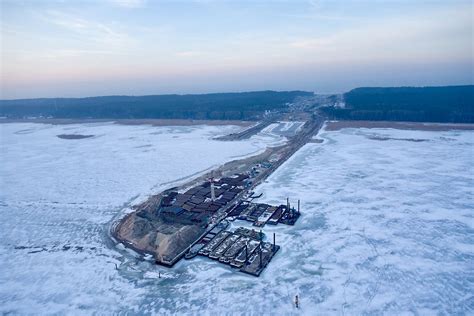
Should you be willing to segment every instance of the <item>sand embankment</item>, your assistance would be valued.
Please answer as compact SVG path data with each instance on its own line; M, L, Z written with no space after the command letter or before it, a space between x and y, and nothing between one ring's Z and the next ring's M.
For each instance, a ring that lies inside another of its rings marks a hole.
M414 122L404 122L382 121L352 121L327 121L326 124L325 130L332 131L336 131L345 128L389 128L407 130L414 130L437 131L460 130L474 130L474 124L448 123L436 123Z
M235 125L244 127L253 125L256 123L252 121L230 120L202 120L180 119L56 119L37 118L33 119L0 119L0 123L37 123L58 125L71 124L96 123L101 123L112 122L117 124L130 125L144 125L142 124L157 126L181 126L204 125L210 125L214 126L225 125Z

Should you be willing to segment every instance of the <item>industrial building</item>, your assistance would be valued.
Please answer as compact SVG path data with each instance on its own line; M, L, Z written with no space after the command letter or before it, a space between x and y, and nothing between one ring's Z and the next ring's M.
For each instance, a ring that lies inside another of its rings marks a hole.
M169 221L195 225L201 225L208 228L201 238L188 247L188 251L184 255L187 260L199 255L204 256L239 269L240 271L256 276L260 274L280 248L277 244L263 241L263 233L241 227L233 232L226 230L227 225L222 224L227 220L243 220L251 222L257 227L262 227L267 224L274 225L279 223L293 225L300 216L299 205L297 209L291 207L288 200L286 205L273 206L261 203L253 203L252 200L256 197L246 191L251 178L246 174L237 174L233 176L217 179L211 178L205 182L187 189L182 192L170 191L163 195L155 215ZM176 257L161 263L168 264L177 262L183 254L177 252ZM220 218L215 224L211 225L213 219ZM221 217L216 216L217 212L221 212ZM247 193L245 197L240 195Z

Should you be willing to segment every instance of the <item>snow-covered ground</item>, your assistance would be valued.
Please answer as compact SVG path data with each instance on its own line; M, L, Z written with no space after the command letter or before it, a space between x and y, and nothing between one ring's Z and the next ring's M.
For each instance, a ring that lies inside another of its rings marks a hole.
M301 198L303 216L296 227L272 229L283 246L282 251L271 264L263 276L262 289L276 286L269 296L287 303L286 293L293 297L298 292L304 314L417 314L472 314L474 310L474 161L474 132L446 132L403 131L388 129L346 129L338 132L323 132L319 136L326 141L322 144L308 144L272 175L257 191L265 193L263 201L271 203L282 202L288 195L293 202ZM269 308L291 311L290 304L265 304Z
M474 200L474 132L445 132L402 131L387 129L347 129L319 134L325 143L305 145L256 190L264 193L261 202L283 203L288 195L292 203L301 198L303 216L294 227L280 225L263 229L270 236L274 231L282 248L259 279L245 275L221 264L202 258L179 262L173 269L167 269L132 257L111 247L104 230L111 218L134 197L157 189L155 185L188 176L236 156L262 150L271 139L262 134L242 142L215 142L207 139L223 127L156 128L147 126L86 125L63 126L7 124L2 126L1 188L0 259L0 312L33 313L108 313L117 311L155 314L184 313L195 314L245 312L253 314L433 314L474 314ZM97 137L83 140L62 140L54 137L69 127ZM292 303L296 294L300 296L301 310L296 310ZM217 155L216 161L209 161L208 151Z
M282 121L280 122L272 123L261 131L261 135L273 136L275 137L279 136L281 140L286 140L286 137L290 137L296 135L301 129L305 122L291 121Z
M261 152L274 143L274 138L258 135L249 140L240 142L226 142L210 140L214 136L237 131L240 127L226 126L155 127L147 125L128 126L109 123L61 125L11 123L0 125L0 241L0 313L69 313L97 311L101 312L132 309L139 305L150 288L140 285L150 278L148 273L142 280L134 275L135 268L131 268L132 277L127 275L128 258L113 248L107 236L107 224L128 204L145 199L147 195L194 176L230 160ZM96 136L77 140L61 139L56 136L61 134L79 134Z

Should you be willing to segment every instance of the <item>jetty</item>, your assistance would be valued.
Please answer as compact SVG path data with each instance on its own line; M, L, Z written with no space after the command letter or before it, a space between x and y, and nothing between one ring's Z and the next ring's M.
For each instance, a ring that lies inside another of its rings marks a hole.
M314 116L304 124L299 133L289 139L285 145L268 149L262 154L244 159L230 162L211 172L180 187L172 188L151 197L146 201L136 207L135 211L126 215L113 227L112 234L115 239L127 246L141 253L153 254L157 264L171 267L183 257L190 259L200 256L228 265L250 275L259 276L281 247L275 243L263 240L264 235L258 231L266 225L295 225L301 214L299 200L296 208L291 206L288 198L286 204L274 205L253 202L261 195L255 195L253 189L263 181L286 160L316 135L323 123L323 118ZM233 230L226 230L227 221L240 221L250 222L257 230L249 230L242 227ZM232 138L241 138L234 134ZM270 122L266 121L259 128Z

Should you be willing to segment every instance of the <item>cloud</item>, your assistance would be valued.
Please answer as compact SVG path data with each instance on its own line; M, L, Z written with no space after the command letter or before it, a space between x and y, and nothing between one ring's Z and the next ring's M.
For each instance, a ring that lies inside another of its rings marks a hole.
M146 0L107 0L114 5L124 8L128 8L132 9L133 8L142 8L146 6Z
M117 45L122 44L129 40L129 37L127 33L117 31L111 26L101 22L98 22L82 18L72 14L54 10L48 10L44 15L43 19L48 22L54 24L74 33L86 41L91 41L108 45Z
M455 10L435 11L426 13L422 16L405 16L391 19L375 20L362 26L349 28L324 36L299 38L288 43L289 48L320 61L352 60L379 61L397 60L426 61L460 59L467 59L471 53L468 46L471 41L472 17L467 10Z
M195 51L182 51L175 54L179 57L199 57L205 55L203 52Z

